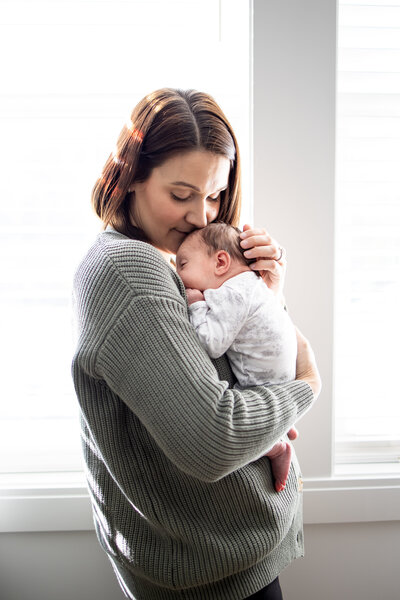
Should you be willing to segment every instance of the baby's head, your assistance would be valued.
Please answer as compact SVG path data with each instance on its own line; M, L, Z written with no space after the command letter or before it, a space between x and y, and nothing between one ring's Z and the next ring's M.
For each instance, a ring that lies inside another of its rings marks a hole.
M202 291L212 288L217 288L228 279L244 271L250 270L250 261L244 257L240 244L240 230L222 222L214 222L201 229L196 230L187 236L179 248L176 257L176 268L186 288L198 289Z

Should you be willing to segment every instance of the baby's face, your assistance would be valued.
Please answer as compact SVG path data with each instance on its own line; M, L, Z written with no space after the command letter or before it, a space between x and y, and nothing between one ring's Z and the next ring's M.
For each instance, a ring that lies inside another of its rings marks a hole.
M215 257L208 254L206 245L202 241L198 233L193 233L181 244L176 255L176 269L186 288L197 289L201 291L208 289L217 287L215 279Z

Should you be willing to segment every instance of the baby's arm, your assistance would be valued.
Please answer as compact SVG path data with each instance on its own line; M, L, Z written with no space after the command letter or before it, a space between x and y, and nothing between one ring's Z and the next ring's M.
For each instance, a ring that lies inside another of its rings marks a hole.
M246 319L248 310L246 307L241 294L227 286L219 287L221 288L205 290L204 295L204 301L193 301L189 309L190 320L203 346L211 358L217 358L224 354L230 347L235 340L242 326Z

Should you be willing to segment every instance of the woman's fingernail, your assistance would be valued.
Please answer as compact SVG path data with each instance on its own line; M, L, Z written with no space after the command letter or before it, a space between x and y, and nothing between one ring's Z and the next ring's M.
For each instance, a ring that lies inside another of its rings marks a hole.
M241 246L244 248L248 247L249 244L247 240L242 240L241 242Z

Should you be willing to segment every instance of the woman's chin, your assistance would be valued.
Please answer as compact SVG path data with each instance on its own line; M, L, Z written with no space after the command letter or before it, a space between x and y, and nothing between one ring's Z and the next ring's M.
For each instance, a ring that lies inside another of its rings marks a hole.
M167 255L171 255L175 256L183 240L181 242L172 244L172 243L162 244L156 245L158 244L153 244L162 254Z
M171 229L168 235L164 237L164 239L157 241L159 242L154 241L152 242L155 247L159 249L162 253L176 255L177 252L180 246L190 232L186 232L175 229Z
M178 250L180 246L187 236L189 232L185 232L174 229L171 233L172 233L168 241L168 250L170 253L175 255Z

